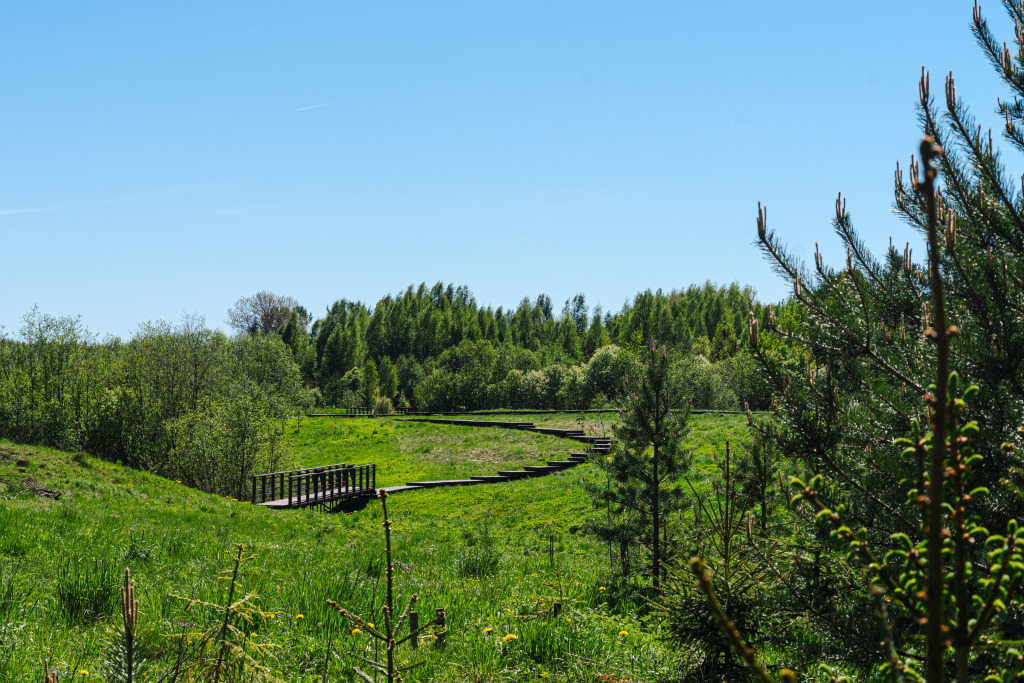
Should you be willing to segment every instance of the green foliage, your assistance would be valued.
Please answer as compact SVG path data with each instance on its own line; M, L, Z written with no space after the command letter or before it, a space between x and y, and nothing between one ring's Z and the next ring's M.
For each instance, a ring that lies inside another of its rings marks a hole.
M690 401L693 408L719 410L735 410L738 406L738 399L719 370L723 366L713 364L703 355L687 355L672 365L670 369L671 381L674 394L681 399L683 395Z
M380 392L383 397L390 399L394 398L398 395L399 378L394 364L388 356L384 356L381 360L379 370L379 380Z
M237 599L235 594L242 591L240 571L242 565L252 560L254 556L244 556L245 545L236 543L236 551L232 556L233 566L223 571L222 576L227 585L223 604L175 595L170 596L185 604L187 609L202 614L205 622L201 629L170 634L169 638L180 643L179 652L189 652L187 659L175 662L173 672L176 680L209 682L250 680L255 681L279 681L264 665L279 646L260 637L258 631L277 615L258 607L258 595L252 591Z
M376 363L370 358L363 367L362 378L360 384L360 391L363 405L373 407L375 399L374 394L379 395L380 390L379 383L379 374L377 370Z
M135 597L135 582L131 578L130 570L126 568L124 584L121 588L121 597L122 615L120 626L112 621L102 647L104 652L102 670L109 683L131 683L142 679L146 669L144 661L147 655L152 656L152 652L143 653L139 652L138 601Z
M598 306L588 324L588 307L582 293L567 301L558 317L548 296L525 297L516 309L479 307L467 288L439 283L429 289L423 284L394 296L385 296L372 308L340 299L312 326L310 348L314 350L316 371L311 374L327 405L340 405L346 392L356 388L342 385L338 382L372 358L381 376L382 393L392 399L401 391L420 409L449 410L507 407L551 407L568 409L586 407L597 395L614 396L608 387L581 386L574 373L614 340L635 358L652 333L680 352L688 351L696 338L704 339L695 352L717 363L735 356L749 311L763 318L764 312L749 288L702 286L668 293L644 291L618 313L602 316ZM760 396L749 394L744 385L733 393L761 409ZM396 367L397 392L384 375L385 360ZM746 374L723 371L719 374L743 382ZM533 376L523 380L532 371L544 371L544 378ZM715 342L714 350L707 338L710 330ZM727 408L737 409L735 400Z
M742 680L746 665L735 658L729 643L720 636L713 607L694 585L692 573L680 560L690 556L698 558L707 572L713 577L720 606L745 637L761 644L785 642L779 636L785 623L767 605L772 596L775 578L756 554L749 512L750 500L739 491L740 482L734 467L734 454L727 441L724 454L715 458L717 476L708 495L703 495L687 480L694 501L694 535L679 544L671 561L665 589L657 599L659 611L667 618L667 628L676 643L698 653L687 675L702 680Z
M178 326L160 323L142 325L131 340L97 342L73 319L54 319L34 311L27 316L20 340L0 340L0 435L28 442L71 446L136 467L144 468L207 490L242 496L246 477L256 469L280 464L279 434L274 421L290 414L296 405L306 407L312 400L289 348L278 335L241 336L233 340L204 327L202 320L188 317Z
M662 563L668 549L662 533L670 516L683 508L684 500L678 479L689 468L690 459L681 447L687 431L688 410L674 411L668 378L668 362L665 347L659 350L652 339L641 360L638 375L629 384L630 390L620 409L620 421L612 428L617 441L609 457L596 459L607 480L588 483L588 489L599 512L588 524L592 532L619 550L621 574L628 579L632 571L632 555L642 549L644 566L641 571L657 590L665 572Z
M895 210L927 241L927 262L915 263L909 242L901 255L892 245L883 259L873 257L858 236L840 197L832 225L847 248L846 268L833 269L816 253L814 272L804 267L766 226L766 212L758 211L759 244L778 271L792 283L794 297L781 313L749 321L752 352L774 389L778 452L804 471L793 479L796 493L798 534L812 539L817 559L839 544L871 588L857 575L834 570L841 562L830 559L831 575L843 577L843 589L828 595L805 592L807 634L820 643L869 643L835 653L841 668L864 677L882 672L892 680L1007 680L1020 678L1020 636L1024 627L1016 596L1024 577L1019 525L1024 408L1024 330L1018 304L1024 297L1024 224L1020 212L1020 189L1012 185L990 135L986 141L948 76L942 110L931 95L928 74L921 73L918 113L925 137L907 183L897 168ZM1012 94L998 103L1006 139L1019 150L1024 146L1019 120L1024 110L1024 74L1014 57L1024 38L1018 31L1015 52L998 42L976 6L972 32ZM760 679L771 679L723 611L719 616L726 637ZM702 562L691 565L713 608L719 604ZM798 595L805 590L795 562L790 572L774 564ZM1022 8L1004 2L1012 23L1024 24Z

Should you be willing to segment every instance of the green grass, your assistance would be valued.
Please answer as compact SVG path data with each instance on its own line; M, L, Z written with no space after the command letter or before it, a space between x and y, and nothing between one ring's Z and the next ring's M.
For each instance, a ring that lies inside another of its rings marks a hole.
M59 500L37 497L16 486L0 485L0 682L40 679L45 658L60 672L62 683L85 679L79 671L99 672L103 638L118 612L107 603L112 583L128 564L138 585L141 650L158 659L171 655L171 644L162 636L206 617L185 610L172 594L218 602L224 598L224 582L217 579L236 543L245 543L256 556L243 577L244 590L258 593L261 605L278 616L259 628L256 637L281 646L270 670L287 681L319 681L329 636L333 640L330 681L346 680L338 650L365 648L369 640L352 637L324 602L330 597L373 622L381 619L383 545L379 503L350 514L275 512L194 491L172 481L98 460L50 449L0 442L0 476L31 479L62 494ZM399 602L417 592L422 620L442 606L448 612L448 648L443 652L420 648L428 663L406 680L471 681L569 680L594 681L598 672L637 681L655 678L674 660L655 623L640 617L638 606L607 581L607 549L577 530L593 512L582 483L598 471L586 465L545 477L501 484L407 492L390 498ZM566 455L577 444L553 437L507 430L404 423L388 420L328 418L292 421L286 438L294 465L377 462L380 484L485 473ZM743 432L741 419L693 417L691 439L718 439ZM565 606L557 620L549 609L556 599ZM518 639L503 644L499 638L511 632ZM554 561L547 553L553 539Z
M541 465L552 459L563 460L570 452L583 450L578 443L539 434L514 430L468 427L399 421L392 418L305 418L291 421L285 429L291 453L289 463L295 467L313 467L342 462L349 464L376 463L378 486L400 485L415 480L461 479L474 475L494 474L503 469L518 469L525 465Z

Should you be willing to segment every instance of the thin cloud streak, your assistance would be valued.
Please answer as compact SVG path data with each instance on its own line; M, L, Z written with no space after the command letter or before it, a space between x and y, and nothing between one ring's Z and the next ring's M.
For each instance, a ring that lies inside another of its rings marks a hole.
M295 110L297 111L301 111L323 107L327 106L331 103L325 103L321 104L310 106L299 108Z
M59 207L44 207L42 208L20 209L14 209L0 210L0 216L7 215L12 215L25 214L50 211Z

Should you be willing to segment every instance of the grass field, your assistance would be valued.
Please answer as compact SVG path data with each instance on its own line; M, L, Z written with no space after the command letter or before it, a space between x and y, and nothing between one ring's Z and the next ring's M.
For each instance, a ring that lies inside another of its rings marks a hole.
M275 512L194 491L177 483L85 456L0 441L0 473L8 482L29 477L45 488L61 492L59 501L28 494L19 483L0 487L0 681L41 680L44 659L61 673L60 681L103 680L102 663L111 623L119 622L119 582L124 566L131 566L140 602L140 651L154 661L150 672L162 674L175 651L169 633L203 627L215 614L185 607L174 595L223 602L226 584L217 578L238 542L256 556L246 567L241 582L274 617L253 627L252 641L277 645L267 669L286 681L321 681L326 658L329 681L353 681L344 653L373 654L369 639L351 635L325 602L328 597L379 624L381 618L383 545L379 503L353 513ZM399 601L416 592L423 620L443 606L448 616L447 649L420 648L426 663L406 679L449 681L594 680L599 673L640 682L667 675L676 655L659 640L658 624L642 615L643 609L607 579L608 550L577 530L593 511L582 484L598 472L590 465L543 477L509 483L408 492L390 497ZM287 424L290 466L377 462L379 485L482 474L565 456L579 445L564 439L510 430L407 423L387 419L305 418ZM742 418L693 416L688 443L702 452L744 434ZM710 477L706 456L698 457L695 478ZM565 607L557 619L550 607L556 599Z

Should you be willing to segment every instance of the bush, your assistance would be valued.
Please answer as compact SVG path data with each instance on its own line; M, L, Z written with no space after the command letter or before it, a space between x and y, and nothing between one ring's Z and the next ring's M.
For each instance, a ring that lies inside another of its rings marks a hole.
M372 408L372 411L375 416L384 416L392 414L394 411L392 404L391 399L385 396L376 395Z

